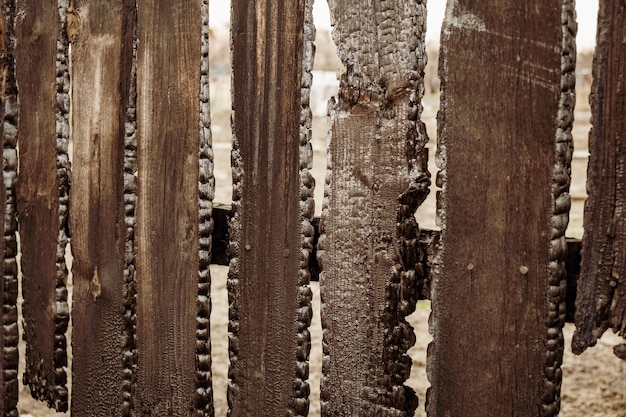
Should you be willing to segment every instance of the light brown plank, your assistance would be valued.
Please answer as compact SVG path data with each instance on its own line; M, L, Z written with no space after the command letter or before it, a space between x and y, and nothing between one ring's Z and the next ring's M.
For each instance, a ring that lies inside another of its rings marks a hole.
M626 216L624 212L626 197L626 124L624 117L626 106L626 5L623 1L611 1L601 0L599 9L596 51L593 66L593 82L591 95L592 127L589 137L589 159L587 185L589 196L585 205L584 231L582 257L581 277L579 281L576 308L576 331L572 346L575 353L582 353L588 346L593 346L606 329L610 329L626 337Z
M137 332L138 366L136 412L142 415L164 415L187 416L192 408L195 388L196 305L199 261L198 236L198 182L200 61L201 41L201 0L158 2L140 0L137 4L138 49L137 54L137 127L138 187L136 240L137 250Z
M423 2L334 0L329 2L338 54L347 70L342 74L338 100L331 103L330 121L331 125L328 170L319 249L323 337L323 373L321 394L322 416L412 416L418 404L415 392L403 384L410 374L411 358L405 353L415 343L412 329L405 319L415 308L424 272L416 268L418 262L416 239L419 232L413 215L428 193L429 177L426 167L426 132L420 120L425 58L424 42L426 7Z
M34 397L47 402L59 410L67 409L66 375L63 368L67 363L64 332L67 325L68 312L58 310L68 308L63 299L68 296L63 284L66 272L64 257L66 202L60 203L60 197L67 198L67 156L62 148L67 138L66 117L69 111L66 86L65 42L61 42L61 49L57 51L57 41L60 36L60 20L57 1L22 0L17 2L16 41L16 71L19 90L20 115L18 125L19 139L20 179L17 185L22 259L24 335L27 345L25 378ZM59 117L59 131L55 128ZM57 149L58 138L62 149Z
M232 5L233 106L233 218L231 222L231 246L232 256L228 284L230 311L230 367L229 404L232 417L243 417L253 415L306 415L308 407L308 385L304 382L308 376L308 334L307 329L310 318L310 290L306 286L307 276L299 276L303 256L301 232L302 218L300 204L308 211L314 206L305 200L300 203L300 127L304 0L289 1L263 0L255 2L236 0Z
M123 314L125 310L124 287L124 254L126 234L123 192L124 135L130 85L134 12L134 2L123 0L107 2L85 0L74 2L70 17L70 35L72 42L73 175L70 225L72 234L73 274L73 369L72 415L80 416L128 415L128 410L123 410L122 387L124 372L133 372L123 366L122 336L125 332Z
M438 161L440 169L438 183L443 188L438 198L441 244L432 282L432 304L431 329L434 339L429 349L428 372L432 386L428 395L427 412L432 416L555 416L558 412L563 342L561 329L565 316L564 260L566 244L563 234L567 225L570 145L560 131L563 127L557 119L570 97L562 97L561 91L572 87L561 83L561 57L563 51L572 60L572 51L563 48L562 11L566 23L573 15L572 3L558 0L521 2L497 0L478 2L459 0L449 2L442 32L442 53L440 69L442 84L441 108L439 116ZM570 33L567 45L574 45Z

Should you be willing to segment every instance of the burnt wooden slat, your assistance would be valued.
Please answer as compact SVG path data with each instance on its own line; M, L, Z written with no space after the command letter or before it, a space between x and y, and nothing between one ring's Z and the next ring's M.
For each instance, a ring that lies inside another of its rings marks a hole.
M139 0L137 4L137 153L138 175L136 243L137 317L137 345L138 353L135 409L139 415L189 415L193 407L196 384L196 321L199 262L199 236L198 195L200 103L201 0L157 2Z
M18 293L17 246L16 233L17 229L15 185L17 174L17 117L18 113L17 90L15 75L14 51L15 37L14 29L15 5L14 1L3 1L3 12L0 22L0 86L0 112L1 116L0 135L3 145L3 185L0 189L0 201L4 202L3 221L3 238L0 244L0 251L3 255L3 276L0 288L0 298L2 302L2 325L0 329L0 345L1 349L0 360L0 415L11 417L17 417L18 385L18 345L19 341L17 303Z
M73 370L72 415L80 416L128 415L128 410L122 409L122 394L123 372L133 372L122 365L122 336L125 332L122 312L124 311L124 254L126 233L123 192L124 188L124 141L131 72L134 2L126 0L107 2L85 0L74 2L69 18L69 35L72 42L73 175L70 225L72 234L73 274Z
M322 416L412 416L419 402L414 391L403 384L410 375L411 358L405 353L414 343L414 333L404 317L414 311L424 274L417 240L419 233L413 214L428 193L430 181L426 166L426 132L420 120L425 58L424 42L426 7L425 2L336 0L329 2L338 54L347 69L341 78L338 100L331 103L330 118L331 129L326 188L318 253L321 269L320 283L323 336L323 371L321 393Z
M432 416L461 415L469 417L486 415L555 416L558 412L563 342L561 328L565 315L565 292L564 261L567 248L564 233L567 225L570 143L562 131L568 127L561 117L571 117L571 75L564 76L571 64L573 2L560 0L523 2L495 0L481 2L459 0L448 3L443 29L440 72L442 83L441 110L439 115L438 184L442 189L438 197L438 215L442 230L432 283L432 312L430 327L434 339L430 346L427 370L432 386L428 395L427 412Z
M67 44L61 30L59 6L55 0L17 0L16 41L16 70L19 93L20 114L18 126L19 136L20 178L17 188L22 260L23 290L24 338L27 342L25 379L34 397L46 401L58 410L67 410L66 376L63 366L67 365L64 335L68 317L67 304L67 291L64 287L66 268L64 259L65 253L68 182L67 135L67 117L69 110L66 50Z
M301 164L307 165L307 155L300 155L301 90L306 89L306 83L302 81L305 1L260 0L255 2L237 0L232 3L233 107L233 215L230 226L231 255L228 285L230 309L230 382L228 396L231 417L255 415L306 415L308 408L308 330L311 314L308 274L301 270L303 259L308 257L308 249L303 248L302 228L312 216L313 205L310 199L310 180Z
M589 137L589 159L587 183L588 197L585 207L581 276L578 287L576 322L577 329L574 336L572 348L575 353L581 353L588 347L594 345L607 328L626 337L626 217L624 210L626 199L626 123L624 116L626 109L626 11L626 4L622 1L601 0L599 9L595 56L593 66L593 82L591 94L592 128Z

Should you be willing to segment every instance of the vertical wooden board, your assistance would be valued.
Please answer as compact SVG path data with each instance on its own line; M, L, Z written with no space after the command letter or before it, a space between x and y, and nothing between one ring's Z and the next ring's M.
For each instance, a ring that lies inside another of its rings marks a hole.
M0 112L1 116L0 135L3 145L3 185L0 189L0 201L4 202L3 221L3 238L0 244L0 251L3 255L3 276L0 288L0 298L2 302L2 325L0 329L0 345L2 349L0 356L0 413L4 416L17 417L18 385L18 363L19 359L18 348L19 337L18 332L18 315L17 311L18 283L16 256L17 256L15 186L18 165L17 160L17 89L15 77L14 51L15 35L14 31L15 3L6 0L3 4L3 14L0 20L0 83Z
M137 249L137 329L138 367L136 409L140 415L189 415L193 406L195 386L196 306L199 264L198 233L199 112L201 29L201 0L156 2L137 1L137 34L138 38L137 65L137 127L138 187L136 243Z
M124 142L126 111L128 106L133 46L134 2L124 0L105 2L85 0L74 2L69 18L69 35L72 42L73 175L70 225L72 234L73 274L74 279L73 308L73 371L72 414L76 416L111 416L128 415L128 410L122 410L122 390L123 374L133 370L123 366L122 336L126 334L122 315L125 310L124 287L124 254L126 233L124 210Z
M323 336L322 416L412 416L418 404L415 392L404 384L410 373L411 359L406 353L415 341L413 330L404 318L415 309L424 272L416 265L419 259L416 242L418 228L413 215L428 193L429 179L425 146L427 138L424 126L419 119L422 110L420 100L423 94L423 71L426 60L424 43L426 8L425 2L333 0L329 4L334 27L333 35L340 57L346 68L342 75L338 100L331 102L330 120L331 126L327 178L318 255L322 272L320 276Z
M448 3L442 34L440 69L442 88L438 150L438 185L442 187L438 200L441 241L432 288L432 312L430 325L434 338L429 350L428 373L432 385L427 398L427 410L430 416L482 416L486 415L553 416L558 413L562 350L561 328L565 313L564 296L564 256L567 248L564 237L569 203L567 158L572 155L560 132L561 69L563 26L573 14L572 4L564 5L561 0L523 2L496 0L481 2L458 0Z
M595 345L598 338L609 328L626 337L626 258L626 216L624 212L626 201L626 124L624 117L626 110L626 6L623 2L602 0L599 8L596 52L593 65L593 82L590 102L592 110L592 129L589 136L589 159L587 185L589 196L585 205L585 212L581 275L579 282L576 306L576 331L572 345L574 353L582 353L587 347Z
M308 327L311 315L308 275L301 275L302 258L309 256L302 248L302 233L303 218L312 216L313 205L301 188L300 171L306 183L306 170L300 170L300 130L304 0L285 2L274 0L250 1L239 0L232 2L233 116L233 219L231 223L231 259L228 283L230 310L230 382L228 394L231 416L270 415L306 415L308 410Z
M68 161L66 151L67 131L66 118L69 111L69 102L67 98L66 43L61 35L59 7L56 1L23 0L17 2L16 39L16 70L19 93L20 116L18 125L19 137L20 178L17 187L22 261L23 289L24 338L27 344L25 378L34 397L46 401L58 410L67 410L67 391L65 387L67 359L65 349L65 332L68 318L66 289L63 282L67 273L64 261L66 236L65 223L67 212L67 167Z

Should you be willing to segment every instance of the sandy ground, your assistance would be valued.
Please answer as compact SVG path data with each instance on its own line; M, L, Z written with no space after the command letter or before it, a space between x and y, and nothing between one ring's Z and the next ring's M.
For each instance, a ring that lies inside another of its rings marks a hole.
M573 330L573 324L567 324L565 328L566 349L563 366L562 417L626 417L626 363L613 355L611 348L622 340L611 334L605 334L596 347L579 356L574 356L569 347ZM212 271L212 288L213 308L211 322L215 408L217 417L227 416L226 396L228 360L227 347L227 308L226 277L227 267L213 266ZM574 182L572 189L574 203L568 235L574 237L582 236L582 204L584 200L584 182L586 167L586 139L589 126L589 109L584 96L578 99L576 137L576 157L574 161ZM213 125L216 163L216 202L230 202L229 141L230 133L226 109L231 104L218 100L212 102L214 113ZM431 339L427 326L430 302L420 302L415 313L409 319L415 330L417 343L409 352L414 361L411 377L407 384L415 389L420 399L420 405L415 416L425 416L424 406L425 392L429 385L425 374L426 348ZM311 329L312 339L310 416L319 416L319 386L321 363L321 328L319 316L319 285L313 282L315 312ZM324 118L316 118L314 125L315 173L318 184L322 184L325 162L325 143L326 122ZM20 406L21 416L47 417L67 414L58 414L30 399L23 387ZM434 144L436 104L438 97L426 97L424 116L431 138L431 148ZM434 198L432 198L417 212L420 225L425 228L434 228ZM316 200L321 202L322 190L319 186L316 191ZM431 162L431 174L437 170ZM229 82L221 83L228 88Z

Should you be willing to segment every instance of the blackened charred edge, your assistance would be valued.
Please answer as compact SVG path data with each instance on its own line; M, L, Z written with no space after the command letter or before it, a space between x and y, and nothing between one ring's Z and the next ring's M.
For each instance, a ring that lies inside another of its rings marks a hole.
M410 26L417 36L411 36L410 50L415 52L416 60L411 63L409 84L410 88L409 104L407 117L408 125L405 150L408 166L410 182L407 188L398 198L396 241L398 258L387 289L387 303L385 313L385 321L388 327L385 336L384 356L385 374L388 378L387 385L388 392L383 400L387 407L400 408L406 416L412 416L418 405L418 399L413 389L404 385L410 374L412 361L407 352L415 344L415 336L412 326L406 321L406 317L414 312L425 280L425 271L421 262L424 256L422 249L418 244L419 228L414 215L429 193L430 177L427 167L427 151L425 147L428 140L425 127L420 118L422 111L421 99L424 93L423 77L426 60L425 41L424 43L426 7L424 3L420 3L416 9ZM394 20L393 16L384 16L381 23L381 30L385 30L384 24L393 24ZM383 15L393 11L388 9Z
M5 417L18 417L17 405L18 399L18 364L19 360L18 347L19 340L17 303L18 293L18 271L16 258L18 251L16 236L17 227L16 208L16 185L18 163L17 156L17 129L18 113L17 90L15 75L14 48L15 44L14 30L15 0L5 0L2 5L2 10L5 28L4 38L5 54L0 57L0 65L4 72L4 89L1 93L4 99L3 130L3 177L5 190L4 213L4 255L2 315L3 337L1 341L2 345L2 369L4 386L0 390L3 394L0 401L3 405L0 410Z
M311 222L313 225L318 227L318 237L313 239L316 245L313 249L315 255L311 254L311 263L315 268L315 272L310 275L315 276L321 283L324 278L321 274L323 267L322 260L324 256L326 233L324 221L328 216L329 208L329 201L332 191L331 185L333 172L332 168L331 145L332 136L329 128L326 138L327 150L326 148L327 159L323 201L321 217L316 221ZM322 330L322 373L320 379L320 406L322 415L328 415L328 403L330 399L330 393L326 387L330 370L330 355L328 325L326 321L325 306L325 286L320 284L320 314ZM333 96L328 102L329 116L337 104Z
M231 156L232 178L232 206L228 232L229 241L228 246L229 268L227 282L227 289L229 305L229 321L228 325L229 339L229 354L230 364L228 373L229 383L227 392L228 416L230 416L234 405L238 400L240 393L238 374L239 363L238 359L239 351L239 306L238 291L240 271L241 238L242 228L241 218L242 190L244 179L244 169L237 132L233 117L231 115L232 147ZM234 97L234 89L231 75L231 97ZM231 57L233 52L233 40L231 35ZM233 7L231 2L231 17Z
M138 44L136 28L136 9L133 7L133 46L131 70L128 102L126 111L124 145L124 170L123 174L124 188L124 212L126 232L125 237L124 260L124 286L123 290L124 306L122 348L123 381L122 386L122 417L130 417L134 409L134 398L137 381L137 348L136 331L137 317L136 296L137 292L136 281L136 246L135 237L136 223L137 181L137 140L136 135L137 125L136 112L137 90L137 48Z
M210 327L211 297L210 299L211 281L210 271L212 236L214 222L212 216L212 202L214 197L215 183L213 172L213 155L210 125L209 68L209 0L203 0L201 12L202 27L201 34L201 72L199 102L199 172L198 183L199 199L198 203L199 223L199 266L197 302L196 346L195 351L196 357L195 408L194 413L195 417L213 416L214 412L211 367Z
M71 178L70 165L68 150L69 140L70 84L68 63L69 41L65 30L67 11L69 0L59 0L58 7L61 24L57 42L56 85L56 95L57 177L59 192L59 230L56 259L55 324L54 349L54 359L55 377L53 393L49 393L48 403L57 411L68 411L68 396L66 366L67 368L67 348L66 333L69 321L69 313L67 284L68 270L65 257L69 234L68 227L69 198Z
M565 233L569 220L569 213L571 202L569 191L571 176L571 161L573 150L572 130L575 101L575 72L576 52L575 37L576 33L575 10L575 0L563 0L562 9L562 24L561 93L559 105L555 146L555 157L552 182L552 199L553 209L550 238L547 299L548 307L546 322L547 328L547 350L545 354L544 383L542 399L542 417L557 417L560 407L560 391L562 380L561 366L563 357L564 342L562 329L566 319L567 276L565 265L567 253L567 244Z
M302 246L298 280L298 318L297 329L296 372L294 384L294 399L293 410L288 411L289 415L302 416L308 416L310 387L307 381L309 376L310 334L309 329L312 316L312 293L310 285L309 259L312 253L315 236L315 231L312 222L315 208L314 195L315 182L311 174L313 155L311 143L312 113L310 106L310 97L312 82L312 73L315 51L315 29L312 12L313 0L306 0L304 13L303 60L301 88L301 116L299 149L300 195L301 221L302 228L301 239Z

